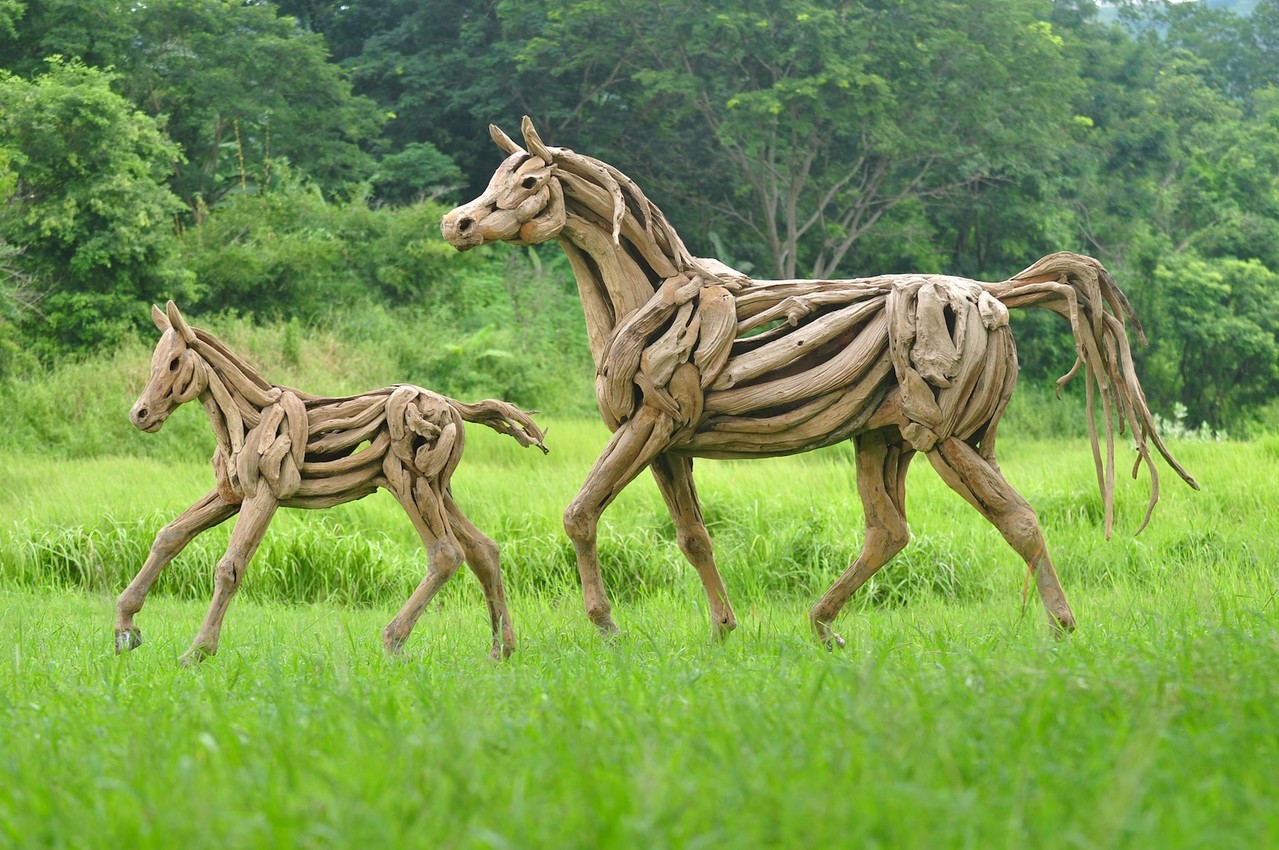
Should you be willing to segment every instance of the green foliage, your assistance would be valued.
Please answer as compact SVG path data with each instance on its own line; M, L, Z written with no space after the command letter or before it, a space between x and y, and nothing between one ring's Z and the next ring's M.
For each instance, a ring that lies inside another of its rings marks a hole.
M38 311L28 310L20 317L33 349L42 356L68 350L81 354L118 341L142 314L142 308L161 291L180 292L187 274L170 265L172 216L182 207L164 182L179 154L157 125L111 90L111 75L75 62L51 60L45 73L33 81L0 73L0 135L12 155L11 168L16 181L10 200L0 208L0 239L23 250L19 268L43 294Z
M1170 257L1156 269L1156 284L1166 299L1158 315L1158 325L1151 330L1155 341L1147 361L1152 379L1149 388L1171 404L1171 399L1180 399L1188 411L1190 422L1207 422L1215 426L1242 421L1244 413L1279 392L1279 275L1254 260L1243 261L1232 259L1204 260L1188 255Z
M430 143L415 143L407 144L403 150L385 157L379 163L371 181L379 200L395 203L404 203L419 199L425 195L438 195L462 185L464 181L462 173L453 160Z
M371 208L362 200L330 201L307 179L288 168L278 167L271 187L261 193L238 193L229 197L198 224L186 229L180 238L181 263L194 273L200 295L191 308L208 311L251 310L262 317L293 316L311 320L373 300L389 304L437 303L455 305L466 300L463 279L478 263L458 256L439 235L439 219L445 209L428 201L402 207Z
M1207 322L1234 350L1267 357L1267 321L1247 311L1267 304L1279 260L1279 98L1272 74L1279 51L1279 0L1238 3L1124 3L1118 13L1089 2L712 2L677 0L489 0L460 9L442 0L116 3L112 0L0 0L0 66L13 107L0 120L0 176L45 180L40 194L19 186L0 212L6 290L0 294L0 374L105 351L144 321L147 302L174 295L190 310L327 324L376 302L437 329L437 344L405 343L404 370L444 374L453 387L541 394L590 377L524 379L527 363L579 362L580 316L561 264L546 285L490 256L455 255L434 237L439 209L423 199L479 192L497 159L485 125L513 126L530 113L548 140L598 155L625 170L662 206L694 252L721 258L758 276L945 272L998 280L1052 250L1079 250L1102 258L1131 297L1153 343L1137 357L1157 410L1169 414L1177 404L1236 434L1275 398L1264 361L1225 391L1209 382L1229 378L1194 366L1196 345L1224 350L1172 308L1181 268L1202 260L1233 286L1242 262L1256 261L1256 296L1233 301ZM1065 372L1072 344L1054 316L1016 318L1024 376L1038 382ZM90 156L28 121L42 120L107 143ZM83 105L63 96L81 88Z
M199 201L210 205L227 193L269 181L272 160L286 160L305 170L325 191L337 191L365 180L373 158L359 146L376 136L381 117L373 102L352 95L349 82L328 57L322 37L299 30L293 21L279 16L274 4L218 0L185 0L129 5L103 0L45 0L32 3L18 30L19 41L38 57L59 54L118 71L117 87L138 109L162 122L186 155L171 173L170 187L193 209ZM28 57L9 66L21 74L34 75L36 60Z

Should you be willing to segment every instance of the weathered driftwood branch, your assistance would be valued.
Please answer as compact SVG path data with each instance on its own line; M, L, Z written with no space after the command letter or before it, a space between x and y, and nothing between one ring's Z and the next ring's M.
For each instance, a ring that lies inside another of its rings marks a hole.
M365 497L380 487L391 491L410 516L428 552L428 574L382 636L388 651L398 651L432 597L465 559L482 584L491 618L493 657L505 657L514 647L513 629L504 594L496 545L469 522L452 499L448 482L463 453L463 421L480 423L545 451L542 432L528 415L508 403L490 399L468 405L416 386L400 385L337 400L271 384L209 333L188 325L172 301L165 312L154 307L153 318L162 335L153 355L150 380L130 413L134 425L145 431L157 431L176 407L198 397L208 414L217 445L213 459L217 487L160 532L145 565L117 601L116 652L132 649L142 642L133 620L156 577L193 537L236 514L241 514L225 557L216 565L214 602L185 660L193 662L216 651L223 615L277 507L323 508Z
M714 259L693 258L659 209L622 172L592 157L544 144L526 118L523 148L493 126L494 141L508 154L483 195L444 216L444 237L461 250L491 241L532 242L558 238L577 279L597 373L596 390L601 416L614 433L564 517L574 545L588 614L603 631L614 630L594 539L601 512L637 473L651 467L677 528L680 545L704 583L717 635L729 632L736 622L711 552L691 476L692 457L753 457L801 452L853 437L857 446L858 486L866 515L867 532L859 557L814 607L810 619L825 642L839 642L829 625L854 591L906 543L903 482L913 454L923 452L944 480L992 522L1028 564L1055 630L1075 626L1032 510L1000 474L995 457L996 429L1015 385L1017 366L1007 309L1042 305L1068 319L1078 359L1061 384L1082 370L1088 379L1088 423L1105 511L1105 532L1112 530L1115 429L1131 428L1140 464L1150 467L1152 484L1147 520L1160 492L1148 440L1190 486L1197 486L1161 441L1133 368L1126 323L1141 333L1127 301L1098 261L1066 252L1045 257L1010 280L991 284L942 275L885 275L863 279L755 281ZM1104 461L1092 412L1096 394L1101 398L1108 444Z

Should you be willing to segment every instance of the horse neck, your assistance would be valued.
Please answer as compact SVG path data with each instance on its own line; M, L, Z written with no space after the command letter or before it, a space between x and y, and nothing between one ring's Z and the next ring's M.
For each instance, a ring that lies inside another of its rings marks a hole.
M663 215L628 178L603 164L591 161L591 167L565 168L561 178L564 189L566 222L558 237L574 272L587 321L588 338L597 363L617 325L649 301L664 280L682 272L690 272L693 261L682 241ZM620 222L614 227L615 195L600 177L618 181L621 194L631 202L624 202Z

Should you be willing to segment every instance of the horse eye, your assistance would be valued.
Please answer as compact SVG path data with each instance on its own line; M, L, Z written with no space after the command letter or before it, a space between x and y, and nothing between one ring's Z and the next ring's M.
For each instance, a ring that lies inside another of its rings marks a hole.
M169 365L169 371L176 371L180 363L180 357L174 357Z
M537 179L531 176L525 178L521 183L522 189L531 190L537 185Z

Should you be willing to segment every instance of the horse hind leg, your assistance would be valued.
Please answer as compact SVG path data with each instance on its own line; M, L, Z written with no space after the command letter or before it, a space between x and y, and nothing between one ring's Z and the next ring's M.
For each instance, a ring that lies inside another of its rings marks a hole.
M460 510L450 494L445 491L445 504L452 532L460 544L466 562L481 584L488 608L492 635L492 647L490 655L495 661L511 656L516 644L512 621L503 586L498 545L474 525Z
M141 610L152 585L166 566L199 534L231 517L239 510L239 506L230 504L223 500L215 490L207 494L162 529L156 536L147 558L142 567L117 600L115 628L115 650L117 654L134 649L142 644L142 634L134 623L133 617Z
M994 463L984 458L967 443L952 437L940 442L928 454L929 460L947 484L981 512L1000 532L1005 539L1024 560L1035 577L1037 588L1043 602L1051 629L1056 636L1075 630L1076 622L1047 551L1045 541L1035 513L1025 500L1007 481Z
M905 482L907 470L914 452L900 443L887 442L884 431L875 431L855 437L857 484L865 515L866 530L862 548L857 558L815 604L810 613L810 623L818 639L829 648L842 647L845 641L830 626L854 593L909 542L910 536L905 514Z
M713 639L724 640L736 628L736 619L724 585L715 563L711 540L703 520L692 474L692 462L690 458L661 454L653 460L650 467L676 528L678 544L684 555L697 571L706 592L710 613Z

